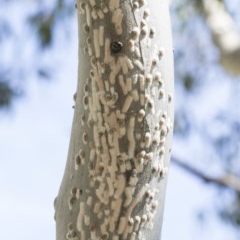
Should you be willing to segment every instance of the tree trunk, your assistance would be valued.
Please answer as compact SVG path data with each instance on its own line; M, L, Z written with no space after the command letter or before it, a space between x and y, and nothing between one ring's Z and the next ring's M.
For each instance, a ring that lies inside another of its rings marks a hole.
M172 45L168 7L168 0L151 0L151 5L146 4L145 0L78 0L76 5L78 14L79 34L79 60L77 93L73 96L76 101L67 164L58 196L55 202L57 240L69 239L74 240L92 240L109 239L113 240L128 239L160 239L167 172L171 149L171 142L173 123L173 72Z

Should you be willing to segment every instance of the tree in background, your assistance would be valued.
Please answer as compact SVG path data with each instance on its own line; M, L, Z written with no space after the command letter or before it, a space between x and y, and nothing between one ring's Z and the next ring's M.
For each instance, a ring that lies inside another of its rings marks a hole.
M217 211L223 219L238 227L240 216L239 211L239 134L240 129L238 108L239 96L239 79L231 74L239 75L239 53L239 16L237 11L240 2L236 0L228 1L204 1L190 0L171 2L171 8L174 38L175 58L176 99L175 122L174 158L187 170L208 183L216 183L220 187L216 194L221 193L221 198L217 198ZM31 78L48 79L54 78L54 66L57 60L47 57L54 52L54 47L59 40L59 29L70 37L68 30L73 11L73 3L69 1L57 1L52 3L40 1L28 1L29 9L23 9L21 4L15 1L1 1L0 38L1 55L0 60L0 94L2 107L10 106L15 97L23 95L25 91L26 80ZM3 13L6 8L20 10L21 14L16 18L11 18ZM185 155L178 154L178 149L190 143L196 142L194 151L185 147ZM28 37L26 45L26 39L21 37L21 33ZM38 56L37 60L32 61L34 55ZM18 60L14 57L18 52ZM28 54L20 54L24 52Z
M174 162L195 176L207 183L214 183L218 190L221 197L216 200L217 211L223 220L238 227L240 218L239 211L239 189L240 185L239 176L239 155L240 157L239 144L240 116L237 110L240 99L239 94L239 55L238 57L240 38L239 17L235 10L239 8L239 2L235 1L192 1L177 1L172 3L172 17L174 38L175 56L176 95L175 124L175 149L187 143L195 142L196 149L185 149L185 155L180 157L175 151L173 158Z

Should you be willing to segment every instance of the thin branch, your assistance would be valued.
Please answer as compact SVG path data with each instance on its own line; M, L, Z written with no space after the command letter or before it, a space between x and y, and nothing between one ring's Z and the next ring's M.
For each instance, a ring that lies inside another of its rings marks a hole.
M240 178L232 174L226 174L222 176L217 178L209 176L208 176L196 168L187 164L181 160L180 160L173 156L171 159L173 163L177 165L189 173L198 178L202 180L207 183L212 183L221 187L231 188L232 189L240 193Z

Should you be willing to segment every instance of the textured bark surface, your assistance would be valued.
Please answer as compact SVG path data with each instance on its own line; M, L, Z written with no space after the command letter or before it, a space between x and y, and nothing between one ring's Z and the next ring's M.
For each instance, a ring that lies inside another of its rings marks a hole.
M168 7L168 0L152 0L149 4L142 0L107 0L103 1L95 0L77 1L77 7L79 27L79 61L77 93L73 96L76 101L68 158L64 175L57 199L55 203L56 213L57 240L69 239L73 240L128 239L160 239L167 171L170 157L173 122L173 72L172 45Z

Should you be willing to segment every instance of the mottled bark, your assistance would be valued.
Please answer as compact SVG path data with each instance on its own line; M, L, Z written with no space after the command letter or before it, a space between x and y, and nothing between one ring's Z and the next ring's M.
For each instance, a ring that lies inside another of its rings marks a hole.
M152 0L149 4L142 0L78 0L77 6L79 29L79 61L77 93L73 96L76 101L67 164L58 196L55 203L56 211L57 240L69 239L73 240L128 239L160 239L165 191L171 148L171 141L173 126L173 73L172 44L167 0Z

